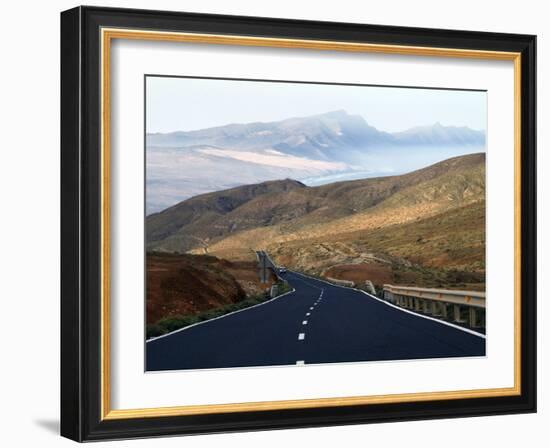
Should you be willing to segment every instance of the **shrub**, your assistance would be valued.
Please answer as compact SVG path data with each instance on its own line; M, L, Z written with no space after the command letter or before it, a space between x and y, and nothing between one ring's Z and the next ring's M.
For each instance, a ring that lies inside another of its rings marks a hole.
M191 316L178 316L165 318L158 321L157 324L159 326L163 329L165 333L171 332L197 322L198 320L197 316Z
M279 282L277 283L278 295L280 295L285 294L291 290L291 288L288 282Z
M159 336L163 334L165 334L165 332L162 327L156 324L148 324L146 327L146 337L147 339Z

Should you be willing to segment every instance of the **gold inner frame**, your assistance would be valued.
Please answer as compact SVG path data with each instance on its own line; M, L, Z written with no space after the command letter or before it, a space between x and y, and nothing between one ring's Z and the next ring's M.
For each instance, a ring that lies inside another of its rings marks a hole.
M521 53L477 50L328 41L293 39L150 31L127 29L101 28L101 231L101 407L101 420L191 415L219 413L292 409L390 403L509 396L521 394L521 183ZM422 56L449 57L513 61L514 65L514 387L482 389L343 397L219 404L127 409L111 409L110 368L110 156L110 52L112 39L121 39L246 46L392 54Z

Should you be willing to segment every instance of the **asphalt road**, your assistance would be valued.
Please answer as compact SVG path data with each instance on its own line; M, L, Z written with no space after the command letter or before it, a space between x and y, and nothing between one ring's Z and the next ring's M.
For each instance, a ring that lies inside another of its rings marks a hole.
M390 306L361 292L336 286L292 272L283 275L296 290L264 304L194 326L148 342L146 346L147 371L300 364L389 360L475 356L484 356L486 339L444 324L408 313Z

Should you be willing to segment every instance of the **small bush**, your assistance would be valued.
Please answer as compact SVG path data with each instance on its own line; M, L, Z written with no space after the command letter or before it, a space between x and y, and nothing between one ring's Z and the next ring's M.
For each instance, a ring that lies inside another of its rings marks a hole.
M171 332L197 322L198 320L197 316L177 316L175 317L171 317L162 319L157 322L157 325L163 329L165 333Z
M148 324L146 327L146 337L147 339L159 336L166 333L165 332L162 327L156 324Z
M288 282L279 282L278 281L277 286L278 295L281 295L291 291L291 288Z

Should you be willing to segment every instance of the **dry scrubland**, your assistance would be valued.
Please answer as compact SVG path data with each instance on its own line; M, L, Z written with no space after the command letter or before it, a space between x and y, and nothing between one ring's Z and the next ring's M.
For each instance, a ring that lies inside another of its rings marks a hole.
M278 263L316 275L335 277L360 282L369 279L379 286L386 282L431 287L485 289L485 172L483 154L457 158L415 173L404 181L399 177L373 180L370 186L381 191L380 196L384 197L387 190L396 192L361 211L357 209L347 216L324 221L322 216L331 213L327 208L321 207L295 220L267 227L261 227L232 234L209 246L210 253L224 257L242 258L247 253L239 251L244 247L265 247Z
M457 209L448 211L423 219L415 219L403 224L395 224L366 231L360 231L332 237L328 236L322 241L311 240L306 244L299 242L293 244L271 247L270 252L279 263L290 265L317 275L346 279L361 283L368 279L378 286L387 283L433 287L483 290L485 286L485 231L484 200Z

